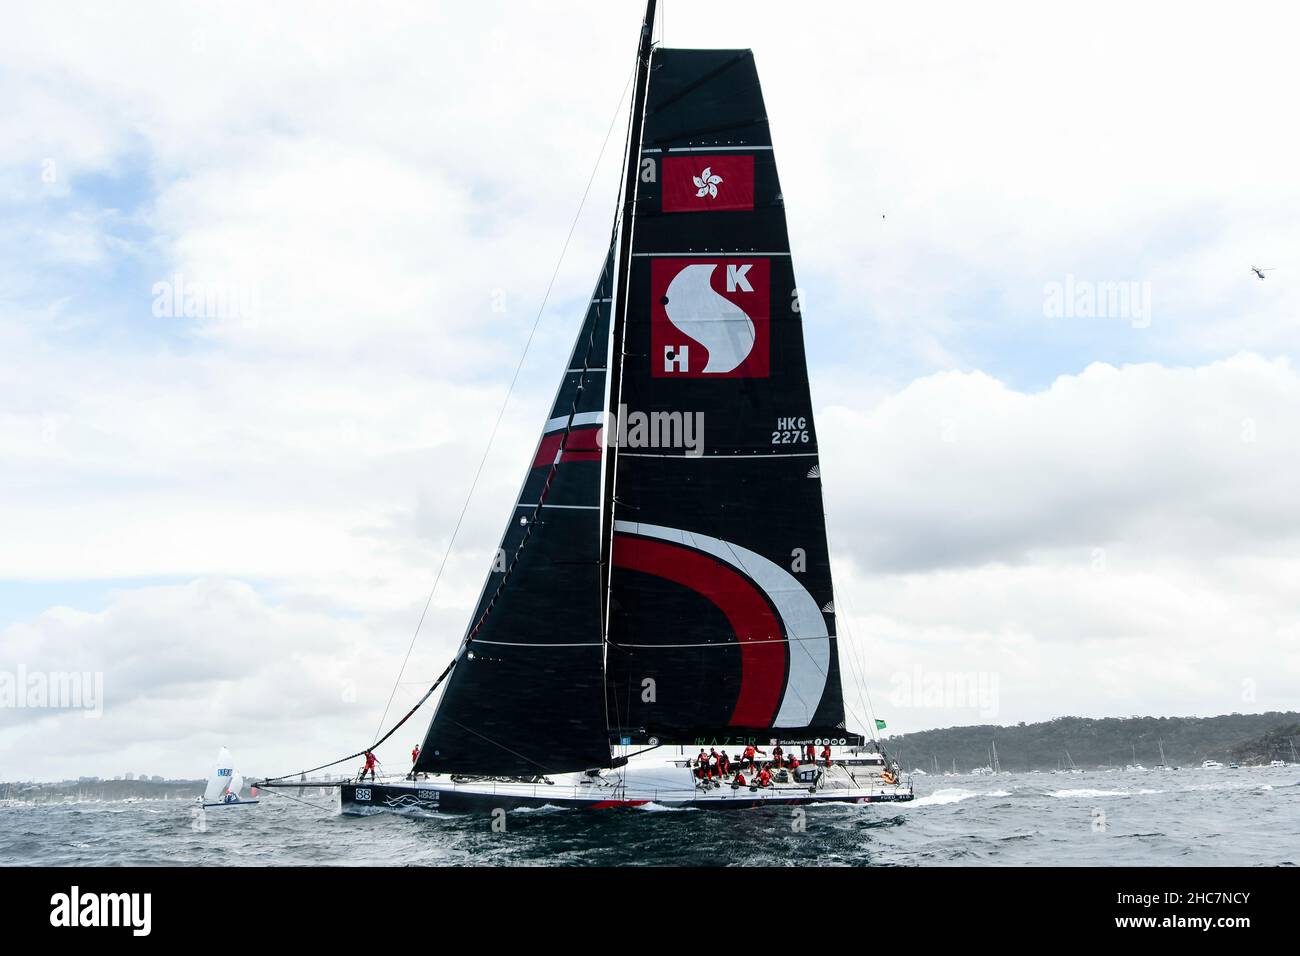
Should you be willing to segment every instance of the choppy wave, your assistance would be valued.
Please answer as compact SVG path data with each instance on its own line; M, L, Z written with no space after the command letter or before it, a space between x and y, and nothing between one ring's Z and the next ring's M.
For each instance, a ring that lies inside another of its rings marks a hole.
M945 788L924 796L920 796L906 806L915 807L935 806L950 804L977 797L986 796L1008 796L1007 791L979 791L960 788Z
M598 865L930 865L1294 865L1295 848L1277 835L1300 832L1295 769L1243 771L1229 780L1116 772L1072 788L1058 778L1016 774L964 779L917 778L916 800L908 804L810 804L796 821L787 808L764 807L724 813L646 804L635 813L570 810L553 805L510 812L506 836L495 832L486 813L343 817L334 808L288 801L265 802L237 815L207 814L205 825L186 802L98 803L0 806L0 865L104 865ZM1240 800L1248 794L1251 813L1241 813Z

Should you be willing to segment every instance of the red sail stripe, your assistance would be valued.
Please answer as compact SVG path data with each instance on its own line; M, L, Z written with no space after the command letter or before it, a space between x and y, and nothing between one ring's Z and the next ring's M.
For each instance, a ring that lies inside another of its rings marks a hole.
M615 566L654 575L682 585L708 598L725 614L741 646L742 685L728 725L744 727L769 727L778 710L786 672L786 647L779 622L763 595L752 582L728 566L704 554L658 540L617 535L614 540L613 559Z
M599 461L601 457L601 446L599 440L600 427L571 429L561 457L561 463L573 461ZM544 435L539 445L532 467L549 467L554 461L564 436L562 430Z

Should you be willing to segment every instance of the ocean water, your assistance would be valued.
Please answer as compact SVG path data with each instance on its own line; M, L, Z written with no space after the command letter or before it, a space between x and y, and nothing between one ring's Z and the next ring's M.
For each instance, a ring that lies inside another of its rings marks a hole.
M19 865L584 865L1056 865L1300 865L1300 767L1277 768L937 777L916 777L917 800L908 804L854 806L831 803L806 807L801 818L788 809L718 812L650 808L594 812L546 808L508 813L504 832L495 832L487 814L461 815L341 817L330 799L310 791L299 801L263 793L259 806L210 811L199 821L188 804L176 801L92 802L0 806L0 864Z

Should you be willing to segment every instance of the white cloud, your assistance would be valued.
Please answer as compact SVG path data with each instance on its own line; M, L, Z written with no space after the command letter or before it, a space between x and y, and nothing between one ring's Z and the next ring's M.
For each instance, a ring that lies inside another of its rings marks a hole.
M161 773L165 775L203 776L219 745L232 745L248 773L286 772L336 757L339 741L357 739L373 731L399 659L377 634L374 622L269 605L248 585L226 579L201 579L187 585L136 589L119 594L106 610L91 614L55 607L30 622L0 631L9 661L20 662L27 674L74 671L102 674L103 713L96 717L79 710L0 709L0 778L45 778L71 774ZM413 725L409 736L416 739L422 729Z
M869 649L868 681L881 708L896 704L892 727L907 729L978 720L970 708L897 708L895 675L973 673L996 675L1000 693L999 720L1032 720L1065 714L1196 713L1289 709L1300 674L1300 620L1293 585L1300 568L1300 505L1289 489L1300 465L1300 377L1289 363L1241 355L1197 368L1095 365L1038 393L1021 393L983 374L946 373L922 379L865 409L827 408L819 419L830 516L851 632Z
M1197 368L1169 368L1152 363L1115 368L1097 363L1077 375L1062 376L1042 392L1024 394L982 373L942 373L920 379L870 408L827 407L818 419L828 465L823 470L848 510L836 515L854 529L851 550L872 570L957 566L996 560L1020 564L1056 549L1087 549L1120 545L1213 558L1294 542L1300 531L1300 506L1286 490L1300 467L1300 377L1288 362L1245 354Z

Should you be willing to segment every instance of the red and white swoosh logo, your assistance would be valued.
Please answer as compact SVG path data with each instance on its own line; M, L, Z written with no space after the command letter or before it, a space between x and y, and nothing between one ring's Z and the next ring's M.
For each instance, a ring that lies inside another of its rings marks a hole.
M729 724L738 727L801 727L811 724L827 683L830 660L830 640L823 612L813 597L790 572L753 551L721 539L684 530L636 522L615 521L614 565L654 575L688 587L712 601L725 614L741 645L742 684Z
M707 361L701 370L705 374L729 373L735 370L752 352L755 340L753 321L741 307L712 289L712 277L719 267L715 264L699 263L686 266L672 278L666 294L665 312L673 327L707 349Z
M653 259L651 269L651 375L656 378L710 378L765 377L769 376L771 287L769 258L662 258Z

